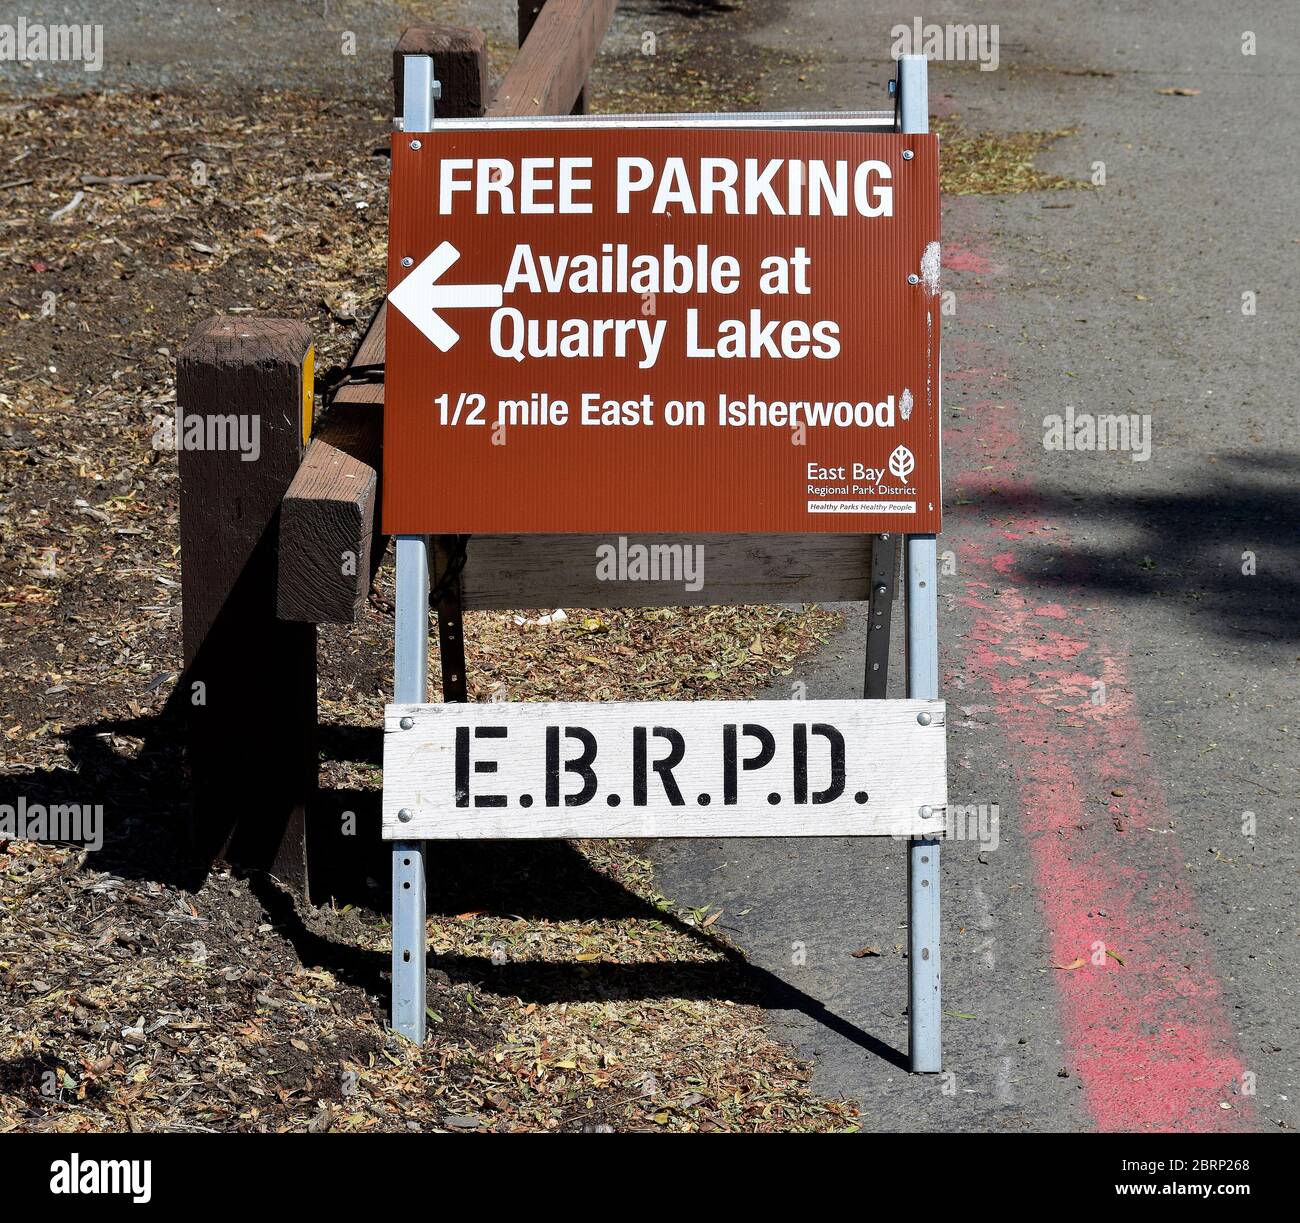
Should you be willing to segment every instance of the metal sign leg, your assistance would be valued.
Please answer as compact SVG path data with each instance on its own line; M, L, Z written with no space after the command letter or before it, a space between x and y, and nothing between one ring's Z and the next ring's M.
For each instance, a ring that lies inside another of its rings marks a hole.
M392 934L392 1028L416 1043L423 1043L426 1025L426 956L427 948L425 850L423 841L392 843ZM394 698L397 703L426 703L429 637L429 539L425 536L409 536L396 539L396 578ZM428 131L432 124L435 98L441 95L431 56L426 55L403 56L403 123L405 132Z
M392 846L392 1028L416 1043L424 1042L426 1017L426 908L424 842L394 842ZM396 703L426 703L427 681L429 634L429 573L427 536L399 537L396 542L395 672L394 697Z
M939 901L940 841L936 839L913 839L909 844L909 1056L912 1072L938 1072L941 1068L941 997ZM937 580L937 542L934 535L908 537L906 548L907 605L907 666L909 698L938 698Z
M912 1072L939 1072L942 1064L940 942L940 840L919 838L909 841L908 885L909 939L909 1059ZM907 537L905 553L906 588L907 696L911 698L938 698L937 543L934 535ZM899 130L906 133L928 133L928 62L924 55L900 56L897 77L897 110Z

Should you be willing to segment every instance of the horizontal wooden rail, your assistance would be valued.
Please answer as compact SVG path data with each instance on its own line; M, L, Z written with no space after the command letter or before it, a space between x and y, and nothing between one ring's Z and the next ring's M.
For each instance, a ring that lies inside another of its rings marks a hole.
M385 549L379 530L379 493L383 392L383 381L357 381L338 386L333 402L314 431L302 461L284 497L279 520L277 615L283 620L317 623L353 623L363 614L372 579ZM385 307L381 306L353 359L351 368L383 365Z

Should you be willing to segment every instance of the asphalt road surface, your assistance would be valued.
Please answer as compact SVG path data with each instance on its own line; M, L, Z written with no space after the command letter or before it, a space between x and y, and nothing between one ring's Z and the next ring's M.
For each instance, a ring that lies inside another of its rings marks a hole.
M1297 1123L1296 1009L1297 583L1296 309L1297 167L1287 148L1296 127L1297 28L1284 3L1231 8L1197 0L1180 5L988 4L969 16L999 26L999 65L932 64L932 112L959 115L971 131L1072 131L1039 157L1043 168L1088 181L1103 161L1106 185L1086 190L944 200L944 287L955 292L956 313L945 321L945 569L939 593L943 694L949 702L950 802L976 805L969 836L943 848L944 1075L910 1077L901 1066L906 1047L905 848L892 842L762 841L660 844L656 856L665 895L726 910L718 923L793 992L773 1014L779 1031L816 1060L819 1086L860 1100L868 1130L1294 1129ZM881 106L895 9L862 0L753 4L753 41L809 57L807 71L769 76L764 109ZM1068 410L1149 416L1151 453L1045 450L1046 420ZM802 676L811 698L860 694L865 625L851 612L847 630ZM978 835L997 804L996 837ZM1245 30L1256 34L1255 56L1242 55Z

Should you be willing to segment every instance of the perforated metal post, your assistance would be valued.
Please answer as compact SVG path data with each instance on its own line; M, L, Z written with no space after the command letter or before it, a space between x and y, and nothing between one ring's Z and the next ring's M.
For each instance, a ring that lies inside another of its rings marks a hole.
M426 887L424 842L392 842L392 1027L415 1043L423 1043L426 1024ZM426 536L402 536L396 540L396 582L394 665L394 698L396 703L426 703L429 636L429 542ZM438 91L430 56L404 56L403 131L429 131L432 121L434 100Z
M394 1029L415 1042L422 1043L425 1031L426 913L424 842L394 842L392 846L392 1021ZM423 536L397 538L394 670L395 674L394 697L396 703L426 703L429 635L429 595L428 540Z
M917 838L909 842L908 884L909 998L909 1061L912 1072L938 1072L942 1066L940 938L940 840ZM935 535L909 535L905 547L907 688L908 698L938 698L939 692L937 601L937 543ZM929 129L928 108L928 63L923 55L904 55L898 60L897 105L900 132L927 133Z
M941 1068L940 867L940 840L916 838L909 842L908 894L909 988L909 1061L913 1072L938 1072ZM938 696L936 538L932 535L908 537L906 551L907 605L907 694L909 698L934 698Z

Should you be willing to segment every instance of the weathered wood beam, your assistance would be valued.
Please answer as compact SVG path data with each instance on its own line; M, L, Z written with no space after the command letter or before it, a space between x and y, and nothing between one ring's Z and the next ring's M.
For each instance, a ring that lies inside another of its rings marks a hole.
M406 55L430 55L434 60L436 77L442 87L442 95L435 105L435 115L442 118L477 118L484 115L487 105L487 47L485 34L479 29L436 26L417 26L406 29L400 37L393 54L394 116L401 116L403 109L404 59Z
M493 116L561 115L571 113L578 102L602 40L608 28L617 0L547 0L526 31L524 12L520 11L520 31L527 34L517 57L501 83L489 112Z
M523 47L538 17L548 0L517 0L517 16L518 46ZM587 89L585 81L569 113L579 115L587 113Z
M179 449L184 672L178 686L180 703L187 711L187 754L192 800L192 844L206 863L220 857L242 868L270 871L304 891L306 887L306 807L315 791L316 633L313 624L290 624L277 618L277 534L281 501L303 458L304 418L311 404L312 339L304 323L278 319L214 318L200 324L178 356L177 399L187 418L223 422L228 439L232 420L256 437L256 447L212 446Z
M376 535L380 461L380 436L374 422L379 409L374 403L334 404L321 423L282 503L279 537L280 563L276 609L281 620L317 623L354 623L364 611L373 575L382 556L383 542Z

